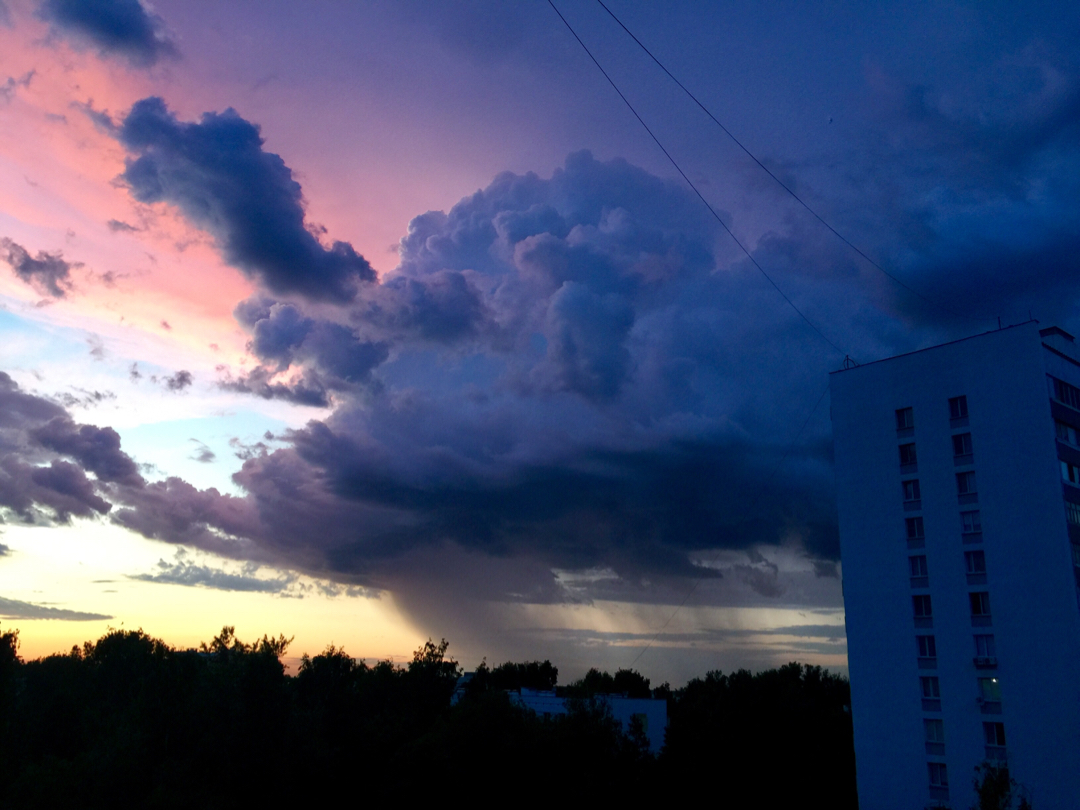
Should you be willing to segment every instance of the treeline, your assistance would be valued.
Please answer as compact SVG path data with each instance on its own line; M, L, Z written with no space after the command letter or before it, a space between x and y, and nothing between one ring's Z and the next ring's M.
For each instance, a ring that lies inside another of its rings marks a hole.
M573 698L569 714L545 720L512 704L505 690L557 688L557 669L547 661L480 666L458 704L450 703L461 669L447 654L447 642L425 644L403 668L388 662L367 665L332 647L313 657L304 656L296 676L287 676L280 660L289 642L281 636L243 644L229 628L198 650L178 650L140 631L113 631L66 654L25 662L17 655L17 632L0 633L0 807L238 807L256 803L324 800L366 802L421 796L426 800L503 801L524 795L544 799L687 800L705 795L722 806L797 806L812 802L833 808L856 807L848 683L818 668L796 664L756 674L712 672L680 689L651 688L648 680L628 669L612 675L594 670L559 691ZM594 696L609 693L661 697L668 701L669 722L666 745L656 758L640 735L626 734Z

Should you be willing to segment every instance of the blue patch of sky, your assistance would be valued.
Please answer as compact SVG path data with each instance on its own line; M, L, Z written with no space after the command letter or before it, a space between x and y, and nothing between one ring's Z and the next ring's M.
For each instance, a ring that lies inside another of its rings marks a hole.
M139 462L151 461L155 468L144 473L149 481L177 475L198 488L215 487L223 493L240 495L243 491L233 483L231 477L244 463L236 454L239 448L229 443L236 438L241 444L249 447L261 441L271 448L281 447L278 443L266 441L263 437L266 432L279 433L287 427L285 423L250 410L238 410L219 416L173 420L125 428L122 433L123 448ZM204 447L214 454L213 460L207 462L198 460Z

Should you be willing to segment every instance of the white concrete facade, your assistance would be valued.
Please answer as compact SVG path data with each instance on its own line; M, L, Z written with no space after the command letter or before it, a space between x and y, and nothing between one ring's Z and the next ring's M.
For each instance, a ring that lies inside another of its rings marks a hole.
M938 806L966 809L974 803L974 767L988 759L1004 759L1038 810L1080 807L1080 611L1076 568L1080 536L1080 354L1067 334L1031 322L832 374L831 387L836 479L859 797L861 807L908 810Z

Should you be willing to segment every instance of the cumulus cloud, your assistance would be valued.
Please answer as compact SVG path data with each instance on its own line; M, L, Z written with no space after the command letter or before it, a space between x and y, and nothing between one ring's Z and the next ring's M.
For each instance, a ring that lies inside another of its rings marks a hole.
M122 176L136 199L144 203L166 202L177 207L192 224L213 234L225 260L276 294L297 294L313 300L344 302L353 299L360 283L372 281L376 275L369 264L348 242L336 241L325 248L306 224L301 187L280 156L264 151L259 128L229 108L223 113L205 113L197 123L180 122L159 97L142 99L133 106L115 134L131 155Z
M5 237L0 239L0 258L8 264L19 278L41 293L56 298L64 298L72 288L70 273L72 268L82 267L81 263L72 263L64 260L60 252L50 253L40 250L34 258L24 247Z
M276 302L263 296L257 296L240 303L235 310L236 319L250 329L253 336L248 348L263 364L238 380L225 380L222 385L232 390L256 393L266 398L283 398L294 402L325 407L330 404L327 391L343 390L368 382L373 369L387 359L389 351L387 342L362 339L352 328L336 322L308 317L296 305ZM294 365L304 368L303 380L289 384L270 381L274 376Z
M821 348L807 341L798 320L743 264L720 263L717 226L683 188L621 161L602 162L579 152L549 179L506 174L450 210L416 217L399 249L400 266L384 280L365 285L336 321L309 304L259 293L235 308L259 367L221 383L234 390L334 408L333 413L285 436L285 446L244 449L235 482L246 492L242 499L194 489L175 478L123 495L111 518L150 537L236 555L241 547L289 567L362 585L403 584L422 557L445 549L535 563L533 582L518 591L560 598L551 570L609 569L622 584L652 578L718 577L718 572L692 561L699 549L794 543L818 559L836 559L837 549L823 411L771 486L768 479L819 394L828 360ZM769 593L767 566L751 563L741 578Z
M114 55L122 57L135 67L149 67L164 58L179 57L179 51L162 18L138 0L43 0L38 9L38 16L51 24L54 35L65 37L79 46L92 46L102 55Z
M225 257L257 281L260 290L234 310L258 366L235 377L223 368L221 385L244 393L334 409L269 445L238 446L240 496L198 489L180 479L108 482L73 451L60 460L83 466L111 520L149 537L359 585L394 588L415 611L425 600L445 606L464 593L494 600L550 601L604 598L646 602L700 577L763 602L802 599L774 551L785 548L803 561L798 588L836 597L837 543L824 386L837 360L731 246L696 198L680 185L619 160L599 161L586 152L573 154L550 178L506 173L447 211L416 216L398 247L399 266L380 280L356 263L341 263L305 226L300 188L281 159L263 151L257 128L231 111L181 123L157 99L134 106L118 136L133 155L124 176L139 200L169 202L214 235ZM928 93L898 93L880 114L905 136L855 156L874 168L856 179L894 215L887 228L864 220L866 205L850 205L840 226L930 298L945 298L965 277L965 244L977 244L993 222L1028 222L1032 227L997 228L995 237L1012 265L985 263L980 276L991 302L1035 300L1075 318L1077 210L1076 83L1067 75L1029 108L1001 121L948 107ZM881 357L956 336L974 325L979 301L961 298L959 317L938 317L802 220L791 218L749 243L757 259L808 315L859 357ZM52 490L30 479L24 497L78 497L77 481L61 491L58 472ZM737 557L713 567L705 553L720 549ZM1052 258L1048 270L1022 264L1023 256ZM60 449L27 439L34 454ZM47 470L53 460L43 455L28 465ZM948 194L934 192L940 178L953 186ZM84 492L81 509L96 512Z

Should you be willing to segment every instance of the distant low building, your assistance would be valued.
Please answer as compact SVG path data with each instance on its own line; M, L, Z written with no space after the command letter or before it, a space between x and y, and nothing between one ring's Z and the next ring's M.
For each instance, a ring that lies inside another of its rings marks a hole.
M608 706L614 719L620 723L624 732L629 733L635 720L639 722L642 730L649 742L650 751L656 755L663 746L667 722L667 701L662 699L642 698L631 698L620 695L596 695L593 699ZM547 717L566 714L568 698L558 696L555 691L540 691L523 688L518 691L509 692L510 701L514 704L531 710L540 716Z
M619 722L624 732L629 733L635 721L639 722L642 731L648 740L650 751L657 755L663 746L667 724L667 703L665 699L631 698L621 695L600 695L593 697L598 702L606 705L615 720ZM541 717L545 718L568 714L568 698L560 696L554 691L545 691L523 688L519 690L508 690L507 693L512 704L532 711ZM461 676L451 699L451 704L455 705L464 697L467 684L472 680L473 673L469 672Z

